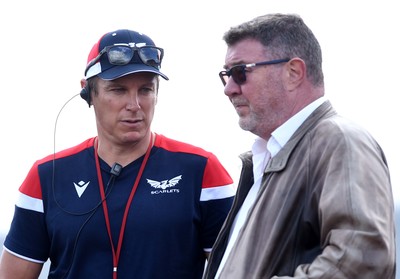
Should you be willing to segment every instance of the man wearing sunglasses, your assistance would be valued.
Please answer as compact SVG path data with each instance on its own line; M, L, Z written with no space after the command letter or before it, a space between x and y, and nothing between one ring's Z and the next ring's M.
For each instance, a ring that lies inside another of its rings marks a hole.
M98 135L76 146L36 161L19 190L19 195L12 224L4 244L4 251L0 266L0 278L37 278L45 261L51 259L49 278L97 279L104 278L122 279L127 278L175 279L202 278L205 261L232 204L234 192L233 181L215 155L198 147L168 138L151 130L159 86L159 76L167 80L167 76L160 71L164 51L147 36L138 32L123 29L105 34L93 47L89 55L80 95L94 110Z
M384 153L376 141L362 128L338 115L324 96L324 83L320 45L312 32L298 15L268 14L231 28L223 37L228 47L225 59L225 70L220 72L225 94L237 111L241 128L257 136L251 151L241 155L243 167L234 204L214 245L204 277L206 279L282 278L391 279L395 276L395 250L394 207L389 172Z

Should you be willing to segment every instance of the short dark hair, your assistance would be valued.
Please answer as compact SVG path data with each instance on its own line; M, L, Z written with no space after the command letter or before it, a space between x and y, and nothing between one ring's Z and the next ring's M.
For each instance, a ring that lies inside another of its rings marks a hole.
M227 45L231 46L244 39L252 38L257 40L262 43L271 55L270 59L291 58L298 57L305 61L307 69L307 76L315 86L323 85L324 81L322 66L322 54L320 45L313 33L304 22L300 16L295 14L277 14L268 14L257 17L249 21L233 27L224 34L223 38Z
M93 90L94 94L97 94L97 80L100 78L96 76L93 77L88 79L87 80L87 84L89 85L87 85L89 89L89 92L87 93L91 94L91 90L92 92Z

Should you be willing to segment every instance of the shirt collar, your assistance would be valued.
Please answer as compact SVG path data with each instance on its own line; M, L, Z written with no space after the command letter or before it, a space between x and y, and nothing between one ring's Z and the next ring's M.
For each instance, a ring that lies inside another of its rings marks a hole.
M280 126L272 133L270 139L268 140L266 148L271 153L271 157L274 157L282 148L289 140L290 138L301 125L312 113L316 109L324 102L327 100L325 96L322 96L305 107L300 111L293 116Z

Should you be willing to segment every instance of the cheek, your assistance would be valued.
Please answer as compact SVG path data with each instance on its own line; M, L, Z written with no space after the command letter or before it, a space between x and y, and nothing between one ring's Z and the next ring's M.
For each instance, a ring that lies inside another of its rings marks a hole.
M103 123L110 122L114 121L117 116L118 118L118 114L124 109L124 105L125 104L116 102L110 99L103 99L100 101L94 102L93 106L96 116L97 119Z
M268 90L264 81L261 81L257 82L253 82L251 86L247 87L246 88L242 93L248 101L253 107L258 107L262 106L261 103L265 103L267 101L268 97L267 90L268 92Z
M148 100L147 101L142 103L141 106L142 109L146 114L153 115L155 111L155 107L157 103L157 99L155 98L156 99Z
M92 99L93 105L98 108L98 110L108 111L107 110L107 108L113 109L115 107L119 106L118 99L110 97L109 95L105 94L100 94L102 95L97 95L97 97Z
M280 105L282 97L279 92L271 84L263 83L259 83L255 86L253 91L246 97L251 105L252 110L260 112L267 113L271 111L275 108Z

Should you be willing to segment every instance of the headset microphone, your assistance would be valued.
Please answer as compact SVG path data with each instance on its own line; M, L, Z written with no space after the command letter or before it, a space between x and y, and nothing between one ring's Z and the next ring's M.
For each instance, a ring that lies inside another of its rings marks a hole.
M106 191L107 193L108 191L107 195L110 193L112 188L114 184L115 178L119 176L121 172L123 167L118 163L115 162L111 168L110 173L111 175L109 180L106 186L106 188L105 193ZM109 191L109 193L108 190L109 187L111 183L111 187Z
M112 167L110 172L111 174L112 175L117 177L118 176L119 176L122 170L122 165L121 165L118 163L114 163Z

